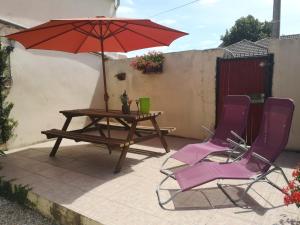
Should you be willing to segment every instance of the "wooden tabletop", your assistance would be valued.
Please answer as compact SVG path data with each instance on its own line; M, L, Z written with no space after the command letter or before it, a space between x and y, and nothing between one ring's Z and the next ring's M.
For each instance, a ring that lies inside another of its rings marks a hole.
M123 114L122 111L118 110L110 110L107 112L103 109L94 109L90 108L89 109L85 109L65 110L59 112L63 114L66 116L74 117L78 116L82 116L101 117L122 118L135 119L148 118L152 117L156 117L162 114L164 112L158 111L151 111L147 114L138 113L137 111L133 111L129 114Z

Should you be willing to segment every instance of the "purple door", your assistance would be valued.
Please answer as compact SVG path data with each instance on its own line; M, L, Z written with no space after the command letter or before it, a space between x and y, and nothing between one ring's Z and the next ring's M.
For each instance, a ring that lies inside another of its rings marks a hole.
M217 88L216 96L217 102L217 122L223 103L224 96L229 95L248 95L251 99L251 105L249 115L249 119L247 127L246 137L249 144L251 144L257 135L262 116L263 106L264 100L272 95L271 91L272 89L273 60L273 55L266 56L237 58L228 59L222 58L217 58L217 78L216 76Z

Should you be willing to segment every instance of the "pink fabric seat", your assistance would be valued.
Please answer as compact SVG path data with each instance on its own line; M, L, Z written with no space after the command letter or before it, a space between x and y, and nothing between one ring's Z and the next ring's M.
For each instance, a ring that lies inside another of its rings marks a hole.
M207 162L203 161L203 162L197 164L191 167L187 167L174 173L176 179L182 191L185 191L197 186L200 184L204 184L208 182L212 181L216 179L249 179L257 173L248 169L241 160L239 163L234 163L222 164L215 162Z
M280 171L288 184L288 180L281 168L273 163L284 149L288 141L289 134L294 110L294 102L288 99L268 98L265 104L264 108L262 121L260 127L259 134L250 148L247 152L240 156L239 160L227 163L223 163L207 161L201 161L194 165L176 170L173 174L168 174L166 178L161 182L156 191L160 205L162 206L172 200L179 193L217 179L246 179L255 178L247 187L240 201L253 184L262 179L282 192L282 187L280 187L273 182L267 179L267 175L274 171ZM160 199L159 193L161 185L170 177L175 178L179 185L180 189L167 200L163 202ZM236 203L222 187L219 183L218 185L232 202ZM184 150L191 152L195 155L196 148L201 148L198 146L191 146L191 150ZM237 143L235 143L236 146L243 148ZM185 158L187 162L190 162L188 158ZM208 149L213 146L209 145Z
M289 132L291 124L294 107L293 102L287 99L281 99L269 98L265 104L263 119L258 136L247 153L243 157L241 160L235 162L229 163L206 162L204 161L190 167L180 169L174 172L175 177L182 191L188 190L194 187L216 179L248 179L255 175L264 173L270 168L270 164L260 160L251 153L255 153L272 163L274 162L284 148L288 140Z
M209 141L209 142L200 143L187 145L184 147L179 151L172 155L172 158L176 159L187 164L192 165L196 163L205 157L213 152L222 152L226 151L230 149L228 142L224 143L225 144L219 145L215 144Z
M248 115L250 104L250 100L248 96L230 95L232 96L226 96L224 100L224 104L222 114L218 126L215 131L214 135L206 142L195 144L190 144L184 147L170 157L190 165L192 165L200 161L204 158L208 156L209 154L231 150L231 146L226 140L227 138L236 139L230 132L233 131L241 137L244 133L248 119Z

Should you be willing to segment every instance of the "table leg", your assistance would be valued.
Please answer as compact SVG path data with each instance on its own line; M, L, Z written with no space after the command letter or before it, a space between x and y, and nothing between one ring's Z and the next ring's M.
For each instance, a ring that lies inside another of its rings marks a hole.
M123 164L126 157L127 152L130 146L129 145L124 147L123 146L122 151L120 157L114 172L116 173L120 172L121 169ZM136 130L137 122L135 121L133 122L128 134L127 138L127 142L129 142L129 144L132 139Z
M52 157L54 157L59 147L62 140L63 139L59 137L59 139L58 137L52 150L53 151L51 151L49 156ZM67 118L62 128L63 131L66 131L71 121L72 117L67 117Z
M82 133L83 132L90 127L94 125L103 118L104 117L102 117L95 119L91 117L89 117L91 121L91 123L90 123L83 128L82 128L80 132Z
M166 152L169 152L170 150L168 146L164 136L161 131L157 122L155 118L154 117L152 118L151 119L152 124L158 135L160 139L161 143L165 149Z
M117 118L115 118L116 120L124 126L126 130L129 130L130 128L130 126L125 122L121 119ZM139 132L135 131L135 133L138 137L142 137L142 136Z
M106 138L106 136L101 127L102 126L96 123L103 118L103 117L96 119L92 117L90 117L90 118L92 122L92 124L94 124L97 128L99 133L102 137ZM106 145L108 149L110 155L112 153L112 149L110 145L106 144ZM109 132L109 136L110 138L110 134Z
M119 118L115 118L116 120L124 126L126 130L129 130L130 128L130 126L125 122L121 119Z
M97 125L99 132L101 136L106 138L106 136L102 130L101 125ZM110 155L112 152L112 147L108 144L106 144L107 148L109 152ZM109 139L111 135L110 133L110 129L108 125L108 135ZM109 121L108 122L109 124Z
M108 116L106 120L107 122L107 126L108 138L112 137L111 136L110 128L109 123L110 123L109 118Z
M103 131L101 127L102 126L96 123L101 120L103 117L96 119L92 117L90 117L91 122L92 120L92 125L93 125L97 128L99 133L101 136L106 138L106 136Z

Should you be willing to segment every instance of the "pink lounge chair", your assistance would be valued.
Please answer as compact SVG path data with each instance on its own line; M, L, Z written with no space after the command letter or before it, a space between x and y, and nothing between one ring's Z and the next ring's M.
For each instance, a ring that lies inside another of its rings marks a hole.
M217 179L253 179L245 190L241 198L237 201L232 200L227 192L222 187L220 183L218 186L229 198L235 204L242 199L253 184L259 181L264 181L281 191L281 188L267 178L267 175L274 171L280 171L287 183L288 181L282 169L273 163L285 147L287 143L294 109L294 105L292 101L288 99L268 98L264 107L263 117L258 136L248 151L232 162L223 163L203 161L190 167L179 169L172 174L169 174L159 185L156 192L158 197L159 203L162 206L172 200L179 193ZM175 178L181 188L167 200L163 202L160 199L159 193L161 186L169 177ZM227 140L239 148L244 148L244 147L229 139Z
M169 159L172 158L182 162L186 164L193 165L197 163L205 158L209 155L215 153L220 153L229 152L228 160L234 150L229 142L225 139L229 138L237 140L246 144L244 140L240 137L244 134L248 118L248 114L250 105L250 99L248 96L234 95L230 95L225 97L224 104L221 117L218 125L215 131L210 138L206 141L202 143L192 144L187 145L165 160L161 167L161 172L167 175L170 171L163 168Z

